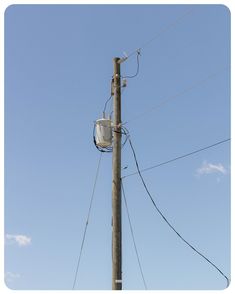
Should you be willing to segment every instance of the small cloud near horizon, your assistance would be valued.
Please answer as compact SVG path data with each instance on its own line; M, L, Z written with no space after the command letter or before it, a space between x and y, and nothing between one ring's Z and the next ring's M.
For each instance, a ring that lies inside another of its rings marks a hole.
M6 244L16 244L21 247L23 247L27 246L31 244L31 238L25 235L20 235L6 234L5 239L6 237Z

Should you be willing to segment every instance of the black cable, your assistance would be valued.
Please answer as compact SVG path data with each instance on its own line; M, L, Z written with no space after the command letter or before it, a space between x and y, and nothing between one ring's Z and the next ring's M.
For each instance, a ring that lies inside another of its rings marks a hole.
M102 155L102 153L100 153L100 155L97 168L94 184L90 201L90 205L89 206L87 218L84 230L83 237L80 249L79 256L76 268L74 280L73 285L73 291L75 288L76 282L81 259L83 249L86 235L88 224L90 216L92 205L94 197L97 180L99 172Z
M137 248L136 242L135 240L133 228L130 217L127 201L125 194L124 188L122 180L121 181L121 186L123 194L125 206L126 208L128 219L131 232L133 242L137 258L139 267L143 282L145 290L147 290L147 287L143 272L143 271L140 261L139 254Z
M136 51L137 55L137 69L135 74L131 76L122 76L123 80L125 78L134 78L138 75L139 71L139 62L140 50L138 50Z
M177 160L190 156L203 151L207 149L211 148L223 143L227 142L231 140L230 138L223 140L215 143L211 145L201 148L191 152L177 157L161 163L155 165L147 168L142 169L140 172L144 172L161 166L164 165L168 164ZM129 174L122 177L123 178L124 178L138 174L138 172L134 172L134 173Z
M103 113L105 113L107 105L107 103L111 100L112 96L112 94L106 101L104 106Z
M193 246L181 236L181 235L166 218L156 204L148 189L146 184L141 173L138 163L135 151L132 144L130 137L128 138L130 146L132 150L138 172L139 175L146 191L155 208L160 215L167 224L178 236L181 240L185 243L194 251L209 263L226 279L227 283L227 287L229 286L230 282L228 278L217 266L201 253Z

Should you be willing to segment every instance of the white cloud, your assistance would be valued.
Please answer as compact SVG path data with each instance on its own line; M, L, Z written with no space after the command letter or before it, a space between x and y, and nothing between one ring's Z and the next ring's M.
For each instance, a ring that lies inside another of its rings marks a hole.
M23 235L16 235L6 234L6 239L8 242L9 243L15 243L19 246L21 247L30 245L31 243L31 238L27 236Z
M220 163L216 164L209 163L205 161L204 161L201 167L197 169L197 175L203 175L208 174L217 173L225 175L227 172L226 168Z
M5 274L5 281L7 282L11 282L15 279L20 278L20 274L17 273L7 272Z

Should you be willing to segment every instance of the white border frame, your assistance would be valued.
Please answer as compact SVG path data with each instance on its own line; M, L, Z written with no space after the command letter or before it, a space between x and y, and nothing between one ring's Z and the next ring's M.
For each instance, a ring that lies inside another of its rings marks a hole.
M204 1L200 0L194 1L175 1L157 1L159 0L151 1L128 1L121 0L119 1L77 1L64 1L60 0L50 1L43 0L39 1L21 1L17 0L13 1L7 0L0 0L0 7L1 16L0 35L1 37L0 42L2 51L0 53L0 63L1 67L0 74L1 88L0 125L0 133L1 143L0 162L3 163L0 172L1 201L0 206L0 233L1 237L0 248L0 275L1 279L0 284L0 293L8 293L16 291L19 293L25 293L30 294L37 291L38 294L43 293L50 294L59 290L35 290L35 291L27 290L12 290L7 287L4 282L4 146L4 75L4 13L7 7L14 4L39 4L43 5L50 4L113 4L183 4L187 5L200 4L220 4L225 5L230 9L231 17L231 52L233 52L234 44L233 37L233 29L234 23L233 18L234 4L235 0L209 1ZM231 282L230 286L222 291L226 291L226 293L235 293L235 288L232 280L233 276L234 262L234 256L232 250L235 246L233 230L232 230L234 222L235 216L234 217L233 201L232 197L234 190L232 182L232 171L231 174L231 274ZM232 114L234 114L234 104L232 100L233 92L232 81L231 84L231 125L232 129L231 134L232 139L233 139L234 120ZM180 290L151 290L160 293L169 294ZM205 291L201 290L186 290L187 293L192 292L195 294L202 293L208 294L208 290ZM232 150L234 150L234 145L231 139L231 164L233 168L233 157ZM233 74L232 70L235 66L231 55L231 78ZM221 293L221 290L212 290L209 292L217 293ZM95 291L78 291L81 293L91 293ZM133 293L133 291L123 290L126 292ZM111 289L110 291L104 291L107 293L112 293ZM61 291L64 292L70 292L70 290ZM138 291L140 294L145 291Z

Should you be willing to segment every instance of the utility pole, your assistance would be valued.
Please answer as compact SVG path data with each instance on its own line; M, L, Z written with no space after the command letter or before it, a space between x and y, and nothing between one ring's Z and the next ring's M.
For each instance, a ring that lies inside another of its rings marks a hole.
M115 57L113 60L114 65L113 86L114 97L113 98L113 123L114 127L113 138L113 156L112 160L113 170L112 177L113 175L112 184L112 290L122 290L122 234L121 211L121 90L120 67L120 58Z

